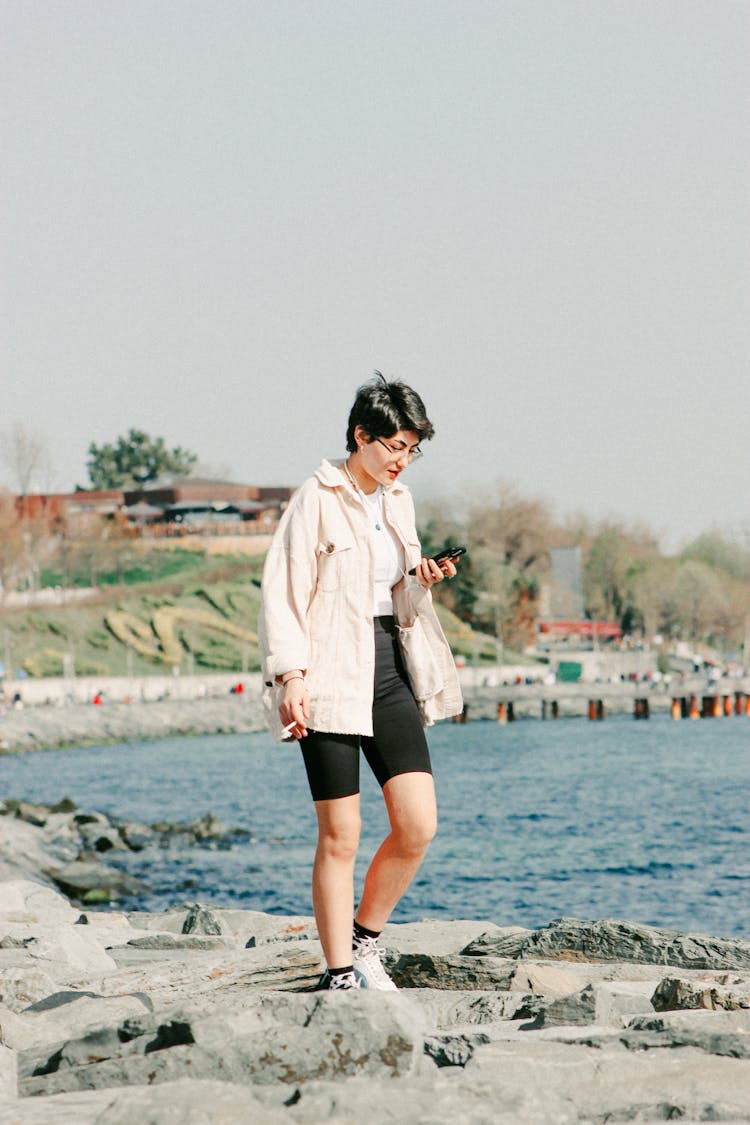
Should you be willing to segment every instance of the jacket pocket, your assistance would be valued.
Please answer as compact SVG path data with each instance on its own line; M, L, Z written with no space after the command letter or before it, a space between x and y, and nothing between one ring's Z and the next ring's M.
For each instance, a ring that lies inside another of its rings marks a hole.
M319 543L317 547L317 590L325 592L337 591L346 584L352 563L354 543L350 540L326 540Z
M423 701L433 696L442 689L445 678L434 650L421 619L417 616L410 627L398 626L398 636L403 659L415 698L419 701Z

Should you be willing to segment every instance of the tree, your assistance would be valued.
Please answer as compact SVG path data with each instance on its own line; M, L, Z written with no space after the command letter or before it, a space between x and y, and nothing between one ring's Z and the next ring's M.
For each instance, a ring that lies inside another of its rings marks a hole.
M0 490L0 595L14 588L22 574L25 554L25 547L14 498L8 491Z
M13 485L23 497L34 489L45 490L49 488L49 479L51 475L49 454L46 439L40 434L19 421L15 421L0 433L0 458L11 475Z
M108 443L98 446L93 442L89 445L87 467L92 487L96 489L136 488L164 476L188 476L197 462L197 455L180 447L168 449L162 437L153 438L143 431L131 427L126 436L120 436L115 443Z
M701 562L714 569L722 571L735 578L746 581L750 579L750 551L738 543L724 538L719 532L711 531L702 534L683 550L680 561L695 560Z

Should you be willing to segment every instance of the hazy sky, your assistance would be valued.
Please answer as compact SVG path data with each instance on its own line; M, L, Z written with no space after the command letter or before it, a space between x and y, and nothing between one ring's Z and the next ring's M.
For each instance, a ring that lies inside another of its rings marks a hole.
M526 494L547 497L560 516L574 511L648 522L673 547L713 524L729 532L750 526L748 424L750 417L750 4L745 0L400 0L205 0L1 0L2 424L19 418L48 437L59 488L85 482L86 447L138 426L196 451L205 463L250 483L298 483L326 456L343 453L345 422L355 389L376 367L411 382L423 396L438 433L408 477L418 499L512 478Z

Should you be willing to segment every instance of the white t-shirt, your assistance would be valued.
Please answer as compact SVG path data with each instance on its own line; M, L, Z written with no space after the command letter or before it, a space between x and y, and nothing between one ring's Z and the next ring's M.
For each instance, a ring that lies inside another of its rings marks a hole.
M368 516L369 531L373 545L374 563L374 589L373 616L393 616L392 588L402 575L404 563L403 548L383 517L383 488L379 485L376 491L371 494L359 493Z

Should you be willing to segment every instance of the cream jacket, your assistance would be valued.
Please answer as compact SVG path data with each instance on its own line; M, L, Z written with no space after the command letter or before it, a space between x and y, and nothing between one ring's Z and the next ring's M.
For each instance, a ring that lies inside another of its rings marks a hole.
M314 475L297 490L281 520L265 562L259 632L263 661L264 702L270 727L277 738L282 737L278 707L282 690L275 678L292 669L304 669L310 704L309 728L325 732L372 735L372 710L375 656L372 611L374 580L374 562L366 514L357 494L340 470L343 461L323 461ZM394 589L394 613L410 644L402 648L425 726L461 711L462 699L454 661L433 607L431 596L416 579L405 576ZM398 481L384 492L384 516L403 546L406 572L421 560L412 499L408 489Z

